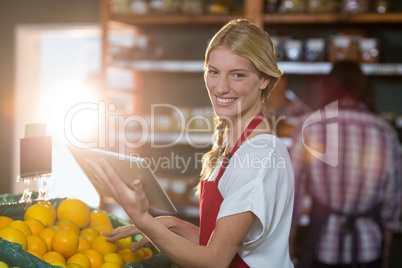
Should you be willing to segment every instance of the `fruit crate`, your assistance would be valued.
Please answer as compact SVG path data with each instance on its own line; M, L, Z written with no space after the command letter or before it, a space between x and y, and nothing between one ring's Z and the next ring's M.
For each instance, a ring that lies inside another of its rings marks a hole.
M10 242L0 238L0 261L5 261L10 267L33 268L55 268L59 266L53 266L45 262L23 250L19 244ZM27 204L18 202L21 197L21 194L4 194L0 196L0 216L7 216L15 220L23 220L24 213L27 208ZM154 255L153 257L133 263L128 264L123 268L174 268L174 265L150 243L145 247L148 247L153 251ZM130 223L104 211L102 211L108 215L111 221L113 228L116 228L121 226L130 225ZM58 205L67 198L54 198L56 199L47 200L57 209ZM137 241L143 237L140 234L132 237L133 241ZM32 196L33 200L38 195L35 191ZM90 207L91 212L92 211L100 209Z

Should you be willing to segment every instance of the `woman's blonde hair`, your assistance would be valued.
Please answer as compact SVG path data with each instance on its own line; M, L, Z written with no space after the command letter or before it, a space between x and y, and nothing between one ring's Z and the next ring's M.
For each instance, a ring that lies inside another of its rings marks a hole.
M248 58L263 75L267 76L270 80L266 88L261 91L261 103L265 103L269 96L273 88L282 75L284 73L278 68L273 43L268 33L259 27L245 19L237 19L229 22L217 32L210 42L206 51L205 60L205 69L207 69L210 54L217 46L225 46L240 56ZM213 145L211 150L203 156L202 163L201 180L208 179L220 158L223 152L226 132L226 121L221 119L215 115L215 130L216 140ZM203 77L206 78L206 70Z

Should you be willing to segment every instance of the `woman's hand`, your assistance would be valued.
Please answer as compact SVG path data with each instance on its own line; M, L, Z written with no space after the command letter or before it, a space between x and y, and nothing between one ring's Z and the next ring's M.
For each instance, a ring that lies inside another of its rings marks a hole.
M106 240L109 242L114 242L127 237L136 235L141 234L143 234L134 226L136 225L130 225L128 226L124 226L117 228L112 231L108 232L104 232L103 235L107 236ZM150 242L144 235L144 237L132 246L131 245L130 251L135 252L140 249L145 245L149 243Z
M197 227L187 222L181 220L173 216L161 216L154 219L174 233L196 244L200 243L199 242L199 231ZM142 234L140 230L133 225L116 228L110 232L104 232L104 235L108 237L106 241L113 242L131 236ZM138 250L151 241L145 236L131 247L131 251L134 252Z
M104 159L100 159L100 164L90 159L86 159L88 169L95 175L95 179L93 182L103 190L110 194L114 199L126 212L137 228L141 226L152 216L149 213L149 201L143 189L142 181L138 179L133 182L133 190L126 185L109 162Z

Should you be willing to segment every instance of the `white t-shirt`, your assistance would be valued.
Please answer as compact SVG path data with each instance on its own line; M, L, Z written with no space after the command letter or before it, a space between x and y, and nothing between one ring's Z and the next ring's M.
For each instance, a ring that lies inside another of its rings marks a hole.
M272 135L260 134L248 140L242 144L231 158L229 164L219 182L218 187L224 199L220 208L217 219L227 216L249 211L255 214L257 218L238 253L249 267L262 268L282 268L293 267L289 254L289 235L292 218L294 195L294 175L287 148L280 139ZM214 180L219 169L220 161L209 180Z

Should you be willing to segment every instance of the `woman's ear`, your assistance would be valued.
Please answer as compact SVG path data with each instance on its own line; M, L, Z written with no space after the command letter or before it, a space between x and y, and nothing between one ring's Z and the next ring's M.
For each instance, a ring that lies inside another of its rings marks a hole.
M260 87L261 90L265 89L267 87L271 80L271 77L265 74L263 74L261 82Z

